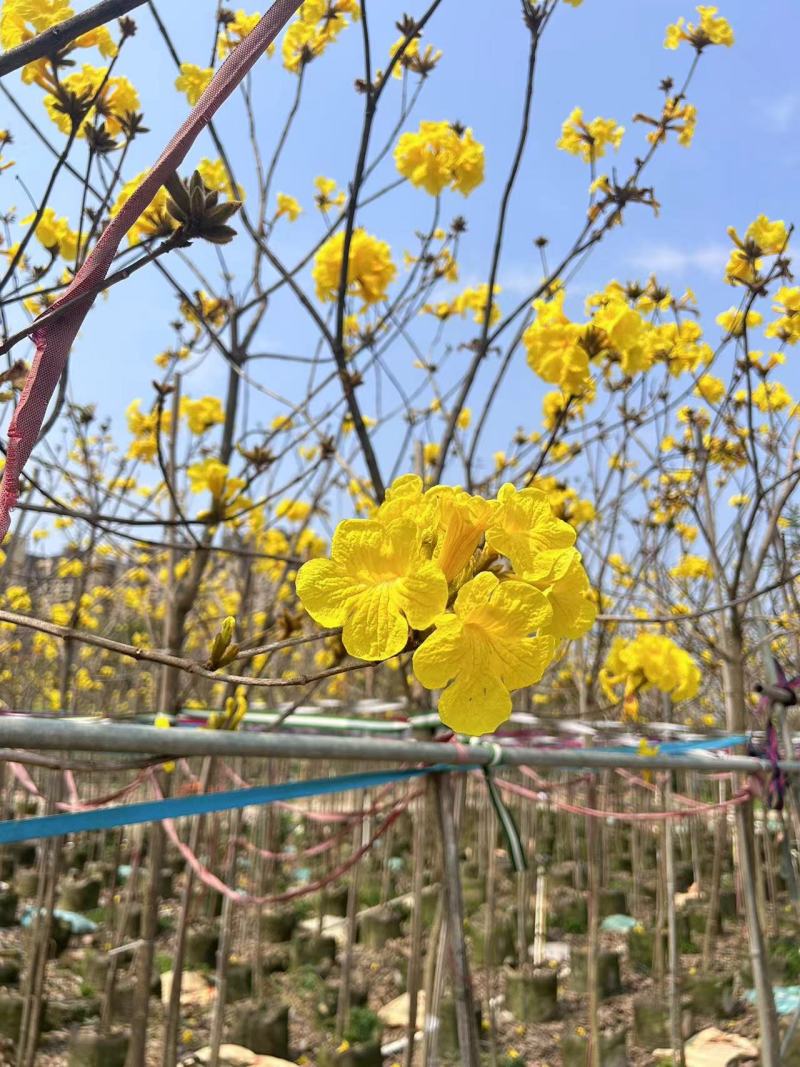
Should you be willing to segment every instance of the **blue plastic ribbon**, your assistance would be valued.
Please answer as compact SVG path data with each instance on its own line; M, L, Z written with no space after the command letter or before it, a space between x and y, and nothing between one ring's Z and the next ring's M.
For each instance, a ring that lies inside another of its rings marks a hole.
M88 811L74 812L0 822L0 844L43 839L73 833L102 830L184 817L216 813L258 805L267 805L277 802L339 793L354 789L363 789L410 780L433 773L470 771L476 768L468 766L454 766L441 764L428 767L356 774L235 790L166 798L160 800L102 807Z
M706 751L712 751L747 744L750 735L740 734L712 738L675 742L655 742L658 747L658 753L664 755L679 755L697 750ZM634 753L638 751L637 747L629 745L619 745L621 746L605 747L600 751L618 753Z

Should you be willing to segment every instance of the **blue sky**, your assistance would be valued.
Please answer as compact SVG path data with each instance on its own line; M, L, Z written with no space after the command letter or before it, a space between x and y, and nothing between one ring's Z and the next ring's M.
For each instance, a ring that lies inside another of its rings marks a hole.
M734 49L712 48L704 55L689 96L699 111L698 132L691 150L671 143L659 153L648 176L663 207L658 219L646 208L630 210L626 222L592 255L569 290L577 313L582 296L614 278L644 280L651 271L677 291L691 285L697 294L713 340L713 317L738 299L720 279L729 244L725 229L731 223L742 230L759 213L798 222L800 87L795 72L799 17L794 0L771 0L767 6L738 0L721 6L737 33ZM623 175L644 143L645 128L630 122L635 111L659 113L659 80L670 74L680 83L692 58L689 48L667 53L662 46L665 25L694 11L680 0L586 0L581 8L560 7L542 43L530 144L515 192L501 270L501 306L511 307L539 280L540 268L532 240L541 233L549 237L551 261L568 245L583 220L588 169L580 160L554 150L562 121L576 104L588 115L614 116L628 130L616 162ZM422 118L460 120L486 145L486 183L469 198L445 195L442 219L464 213L470 226L461 250L462 283L473 284L486 279L499 197L517 137L527 46L517 0L445 0L424 37L445 53L408 125ZM93 403L121 429L126 405L137 395L150 401L154 356L169 344L176 303L150 268L98 301L74 347L71 399ZM314 175L329 174L345 187L352 170L361 103L351 86L361 71L361 31L352 27L308 70L304 107L277 178L276 188L296 195L307 211L294 227L286 227L275 245L286 262L306 249L320 233L320 221L311 201ZM140 31L127 45L119 67L139 88L149 134L136 141L124 174L128 179L152 162L186 112L185 100L172 89L176 71L145 7L134 14ZM16 202L22 216L30 209L16 173L37 200L49 175L49 156L1 99L0 126L12 128L17 168L0 176L4 207ZM391 243L398 259L431 214L432 202L423 192L406 187L364 213L363 225ZM487 450L506 444L509 425L537 426L543 385L534 379L519 354L487 437ZM207 64L216 0L159 4L183 60ZM275 58L261 61L252 79L261 139L271 146L288 107L296 83ZM261 347L301 353L312 340L306 321L293 303L277 300L265 323ZM397 35L394 23L404 8L386 0L370 0L370 24L376 57L384 58ZM219 116L219 126L234 161L248 159L243 109L232 99ZM212 354L190 388L194 395L222 391L227 368ZM57 144L61 136L46 119L38 88L26 89L12 76L9 86ZM51 200L59 214L77 215L76 183L64 176ZM250 408L253 420L266 425L281 409L255 393ZM292 394L291 373L280 366L270 371L270 384ZM376 144L394 119L400 89L393 86ZM800 379L790 354L783 381L798 394ZM230 263L246 262L248 246L244 240L228 250ZM188 161L217 154L204 138ZM212 271L216 261L211 250L201 249L198 260ZM392 176L391 158L376 180L376 188ZM481 380L470 405L481 408ZM418 15L425 5L409 0L408 9Z

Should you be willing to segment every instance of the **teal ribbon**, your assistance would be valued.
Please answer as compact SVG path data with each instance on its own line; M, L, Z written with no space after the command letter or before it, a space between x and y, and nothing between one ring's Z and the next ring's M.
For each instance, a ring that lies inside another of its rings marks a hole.
M470 771L475 768L467 766L435 765L428 767L356 774L228 791L165 798L160 800L102 807L88 811L63 813L25 819L0 822L0 844L50 838L72 833L102 830L184 817L216 813L258 805L340 793L355 789L364 789L410 780L433 773Z

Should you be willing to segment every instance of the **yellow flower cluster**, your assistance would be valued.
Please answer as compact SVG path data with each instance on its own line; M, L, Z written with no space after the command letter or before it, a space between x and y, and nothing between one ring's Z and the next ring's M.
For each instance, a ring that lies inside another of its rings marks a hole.
M394 154L397 170L415 186L422 188L431 195L437 196L448 187L466 196L482 183L484 176L484 147L474 139L471 129L463 129L444 121L422 121L417 133L409 131L400 136Z
M185 419L190 431L194 434L200 435L206 433L212 426L224 423L224 413L221 401L217 397L208 396L194 400L187 397L182 397L180 403L180 416Z
M151 237L168 235L177 227L177 223L167 211L167 193L165 188L161 187L148 206L128 232L128 241L132 245ZM147 172L143 172L124 184L109 212L113 218L117 215L144 178Z
M572 527L554 516L547 495L538 489L503 486L493 501L474 496L457 487L437 486L425 491L420 477L409 475L396 480L371 518L341 521L334 534L330 558L308 561L299 571L295 588L305 609L320 626L343 627L342 642L348 653L361 660L379 661L413 649L413 673L425 688L443 690L438 709L444 722L458 732L478 734L492 731L511 714L511 691L536 683L554 657L558 642L585 634L595 619L595 607Z
M676 301L669 295L655 303L648 292L630 292L616 283L611 283L603 292L592 295L588 301L590 319L582 324L571 320L564 310L565 291L559 288L551 297L534 300L535 319L522 335L528 363L535 373L545 381L559 386L567 397L590 397L593 386L590 372L593 365L599 364L607 378L617 367L625 379L649 369L657 363L664 363L675 377L710 360L712 353L708 345L701 342L702 330L695 319L676 317L677 321L663 322L656 319L655 313L664 305L680 312L687 300Z
M556 147L571 154L581 156L585 162L592 162L604 156L608 144L618 150L624 133L624 128L617 124L615 120L597 117L589 122L584 121L582 109L576 106L562 125L561 136L557 142Z
M197 165L196 169L207 189L214 192L223 193L230 199L234 199L243 202L245 198L245 191L238 183L235 192L232 186L227 168L221 158L213 160L204 157Z
M713 577L713 569L709 560L696 555L686 554L679 561L670 571L671 576L676 579L695 580Z
M445 320L456 314L464 317L472 311L473 321L479 324L483 323L488 302L488 283L483 283L477 286L466 288L451 301L442 301L436 304L427 304L423 306L422 312L434 315L441 320ZM501 312L497 301L493 299L489 323L493 324L500 318ZM495 284L493 288L493 297L497 296L502 290L500 285Z
M277 203L276 218L286 215L290 222L295 222L302 212L302 207L295 197L278 191L276 199Z
M429 44L425 46L424 50L420 52L421 38L418 34L408 41L406 36L400 36L390 48L389 54L392 59L403 47L403 53L392 69L392 76L397 80L401 79L406 71L410 70L421 75L425 76L433 70L442 57L443 52Z
M787 344L793 345L800 341L800 287L787 287L783 286L776 292L774 299L773 310L780 316L766 326L765 333L767 337L777 338Z
M633 720L638 718L638 692L654 688L668 694L675 701L691 699L698 693L701 678L700 671L692 656L664 635L643 632L630 640L620 637L615 639L598 678L608 699L616 704L621 699L617 687L624 684L622 696L624 713Z
M168 409L161 412L160 426L158 413L155 409L149 413L141 412L141 400L135 399L128 407L126 411L126 418L129 431L134 436L127 452L127 458L148 463L153 463L157 455L157 432L164 434L169 433L171 425L171 413Z
M59 255L70 263L76 259L78 237L77 233L70 228L68 219L57 217L52 207L46 207L41 216L36 226L35 233L37 239L46 249L55 255ZM35 214L31 214L21 221L22 225L29 225L35 220Z
M667 27L664 47L671 50L677 49L682 41L686 41L699 52L709 45L733 46L734 34L729 22L717 13L719 9L715 6L698 6L696 10L700 16L699 24L686 23L683 17Z
M735 246L730 255L725 271L725 280L730 284L741 284L757 290L762 286L761 274L763 257L785 254L790 236L783 220L770 220L766 215L760 215L748 226L743 240L733 226L729 227L727 232Z
M388 244L369 234L361 227L353 231L349 251L347 277L347 294L359 297L366 306L386 300L388 287L396 276L396 268L391 256L391 250ZM335 301L338 297L344 247L345 232L341 230L324 242L315 255L312 273L318 298L325 302Z
M175 82L175 88L184 93L190 106L194 106L211 80L214 72L212 68L203 68L193 63L180 63L180 74Z
M137 90L125 76L107 76L107 69L84 64L81 69L61 78L61 88L78 97L84 96L90 99L96 99L95 105L90 108L79 129L78 136L83 138L87 127L93 125L97 111L101 114L108 133L113 137L122 131L122 122L128 113L140 111L140 102ZM51 92L43 98L45 106L52 121L63 133L68 134L71 129L71 119L61 108L58 97Z
M361 13L358 0L304 0L297 17L289 26L284 36L282 50L284 68L297 74L310 62L322 54L329 44L335 41L341 31L349 24L349 20L358 21Z
M255 12L248 15L244 10L240 9L226 18L217 39L217 53L219 58L223 59L243 40L250 34L261 19L260 12Z

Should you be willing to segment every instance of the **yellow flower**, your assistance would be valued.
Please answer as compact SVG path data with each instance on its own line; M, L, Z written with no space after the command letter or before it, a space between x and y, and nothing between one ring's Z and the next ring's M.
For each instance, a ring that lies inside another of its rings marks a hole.
M159 729L169 729L171 726L171 720L165 713L157 713L154 719L153 726ZM167 773L171 773L174 772L176 765L173 761L167 761L161 765L163 770Z
M77 233L71 229L67 219L57 217L53 208L48 206L43 212L36 226L35 235L39 241L47 250L60 255L67 261L72 262L76 259L78 237ZM21 220L21 225L30 225L35 217L35 213Z
M217 459L208 458L189 467L187 471L190 482L191 492L198 493L209 491L216 498L221 498L224 492L228 473L228 467Z
M414 185L420 187L433 196L437 196L448 187L466 196L482 183L484 175L484 147L475 140L470 129L462 129L444 121L423 121L420 125L418 132L407 132L401 135L395 148L394 157L398 171Z
M217 397L208 396L195 400L182 396L180 403L180 414L186 421L191 432L199 435L204 433L213 426L224 422L224 413L221 402Z
M13 48L25 42L35 35L72 16L74 12L66 0L5 0L0 11L0 44L4 50Z
M307 502L285 498L280 501L276 506L275 513L278 518L284 517L293 522L302 522L308 517L311 511L311 507Z
M84 138L87 127L93 124L98 110L101 114L109 135L116 136L122 131L121 121L130 112L138 112L141 108L138 93L130 81L124 76L107 76L107 69L84 64L81 69L61 78L60 84L63 89L78 96L84 95L92 99L98 96L97 102L88 112L81 124L78 135ZM51 119L63 133L69 134L73 121L61 108L57 97L49 92L44 99L45 106Z
M753 241L763 255L772 255L781 253L785 250L788 239L788 232L784 220L771 220L766 216L761 214L751 223L746 232L746 237Z
M624 133L624 128L611 119L596 117L588 123L584 121L582 109L576 106L562 125L562 132L556 147L573 155L580 155L586 163L604 157L607 144L618 150Z
M153 199L128 232L129 244L135 244L144 238L156 236L167 236L179 225L169 214L166 209L167 197L166 189L162 186L155 195ZM145 171L123 184L117 197L109 212L112 218L117 215L144 178Z
M480 324L484 321L488 300L488 283L484 283L475 287L469 287L456 297L453 306L454 311L463 316L469 311L474 312L473 321ZM499 318L501 313L497 301L493 299L489 323L494 324ZM501 292L501 287L496 284L493 288L493 298Z
M552 300L536 299L533 306L537 316L524 332L522 338L526 351L528 365L544 381L561 386L563 392L570 395L583 392L589 380L589 360L587 350L581 345L582 329L578 324L571 322L563 311L564 291L560 290Z
M543 628L542 633L552 635L557 641L569 638L576 639L588 632L594 623L597 613L597 608L586 572L577 551L573 551L565 571L561 573L561 568L557 568L555 580L551 579L534 583L543 591L552 609L552 618Z
M57 569L57 574L58 578L78 577L84 572L84 565L80 559L73 558L71 559L61 559L58 564Z
M575 555L574 545L576 536L575 528L555 517L547 494L536 488L517 490L513 484L508 483L501 487L497 497L498 501L486 531L486 542L488 546L509 559L516 573L531 582L564 577Z
M229 199L243 201L245 200L245 192L240 184L234 191L227 168L221 159L212 160L205 158L198 163L196 169L207 189L227 195Z
M765 333L769 337L774 337L792 345L800 341L800 287L788 287L784 286L779 289L774 298L773 310L779 313L780 317L766 327Z
M419 36L412 37L409 41L406 36L401 36L392 45L389 52L392 59L405 44L402 56L392 69L392 76L396 79L401 79L405 71L410 70L421 75L425 75L433 69L441 58L443 54L441 50L434 49L432 45L427 45L423 52L419 52L421 41Z
M686 553L670 571L672 578L695 580L703 578L713 578L714 571L709 561L702 557Z
M484 535L492 514L492 506L490 502L461 490L445 486L436 486L426 495L426 499L438 504L438 515L435 521L437 537L433 557L450 583L455 582L469 564Z
M423 446L423 460L426 466L432 466L437 463L441 454L441 445L437 442L426 442Z
M352 232L347 274L347 294L360 297L365 306L386 300L388 287L396 276L396 268L392 260L389 245L369 234L361 227ZM330 302L338 299L345 235L343 231L339 231L327 240L316 253L312 273L315 282L317 295L321 301Z
M360 8L358 0L304 0L295 19L285 32L282 47L282 55L285 68L294 73L299 73L303 67L322 54L328 45L334 41L345 27L349 25L348 18L356 22L360 17Z
M775 381L762 381L753 391L752 398L753 404L762 412L783 410L794 403L792 398L782 383Z
M339 207L343 206L346 200L346 193L342 190L337 191L337 183L335 179L327 178L323 176L318 176L314 182L316 190L315 201L320 211L326 211L331 207Z
M660 634L640 633L635 639L629 640L619 637L615 639L599 677L602 687L610 700L617 702L620 698L614 687L625 682L624 696L626 700L634 699L637 691L654 687L670 695L674 701L694 698L698 691L701 677L699 668L691 656L673 642L670 638Z
M710 404L717 405L726 394L726 388L723 381L709 374L704 374L699 378L694 392L698 396Z
M213 77L214 71L211 67L204 68L195 64L183 62L180 66L180 74L175 82L176 89L185 94L188 102L191 106L195 105Z
M746 322L742 312L735 308L731 307L717 316L715 321L729 334L734 337L743 336L745 326L750 327L759 325L762 320L761 314L753 310L748 311L746 315Z
M444 609L448 595L447 582L440 568L426 557L419 528L411 520L401 519L386 525L378 521L354 519L341 522L334 533L330 559L313 559L301 567L296 580L297 593L305 609L321 626L343 627L342 640L347 653L364 660L381 660L401 652L408 640L409 628L426 629Z
M294 222L302 212L302 208L296 198L287 194L279 192L277 195L277 205L276 218L286 214L290 222Z
M231 18L227 19L223 24L217 40L217 53L219 58L223 59L243 40L253 31L260 20L261 16L257 11L249 15L239 8ZM274 49L271 45L269 52Z
M436 617L434 633L414 652L413 667L417 679L428 689L444 689L439 704L439 712L443 722L455 731L476 735L494 731L509 716L511 709L510 691L533 684L540 679L553 654L553 638L529 636L550 620L551 610L544 596L526 583L512 580L501 583L494 574L484 571L462 587L456 599L453 612Z
M733 46L734 36L731 26L725 18L717 14L718 8L714 6L698 6L696 10L700 16L700 21L697 25L686 23L683 18L679 18L676 23L667 27L664 47L672 50L677 49L681 41L687 41L699 52L709 45Z

